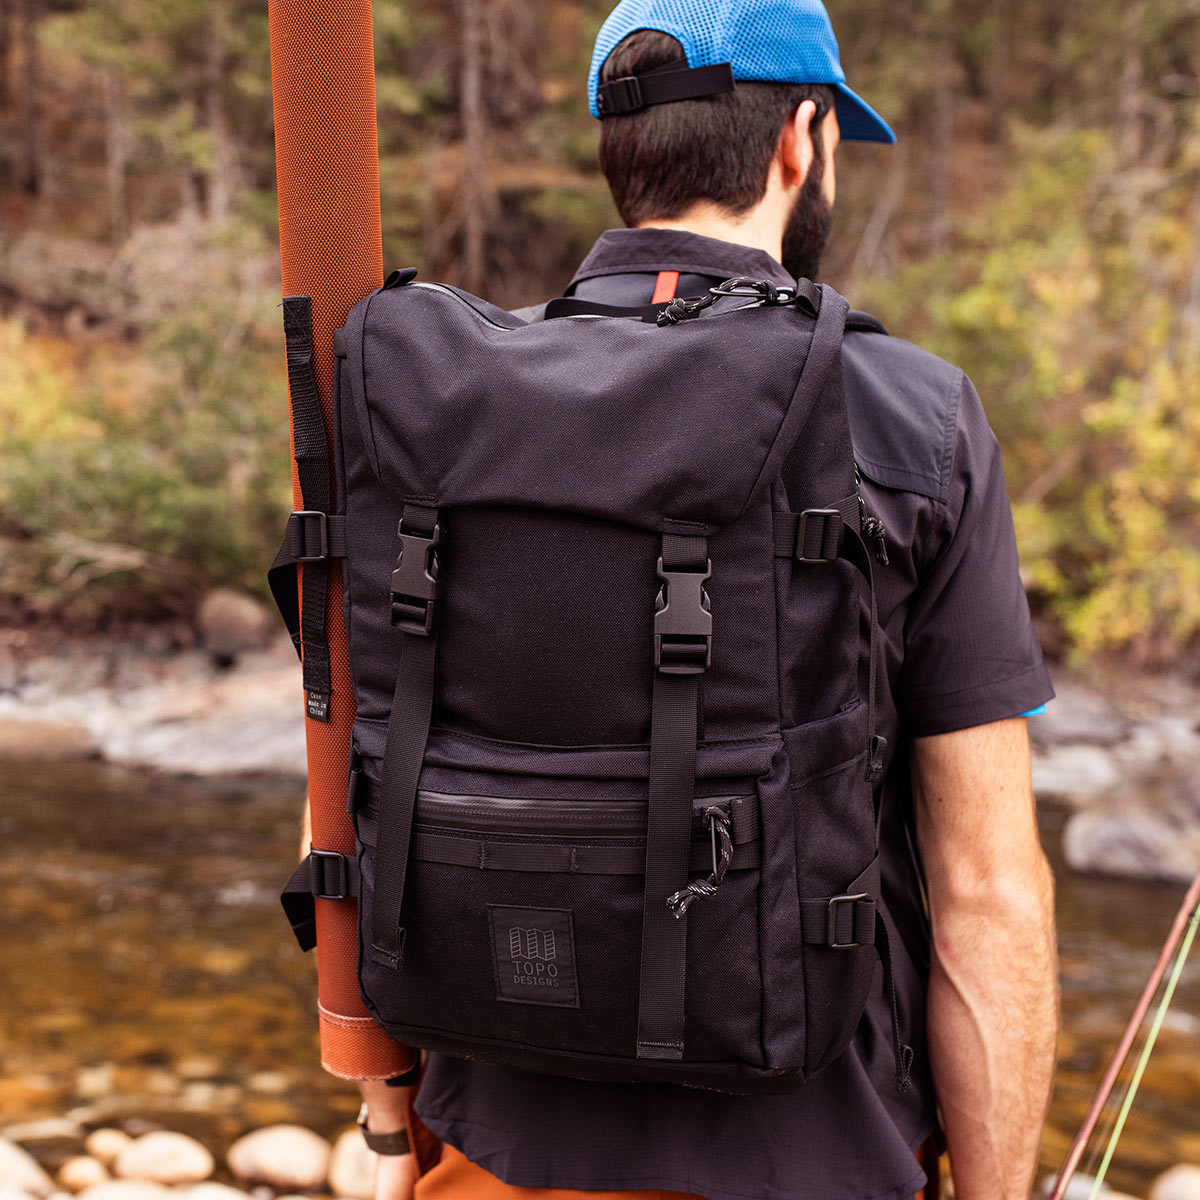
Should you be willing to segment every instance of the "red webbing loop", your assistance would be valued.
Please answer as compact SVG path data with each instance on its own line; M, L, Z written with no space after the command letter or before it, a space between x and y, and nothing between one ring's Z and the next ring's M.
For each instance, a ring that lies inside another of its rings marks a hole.
M665 303L675 297L679 278L679 271L662 270L658 274L654 292L651 300L651 304Z

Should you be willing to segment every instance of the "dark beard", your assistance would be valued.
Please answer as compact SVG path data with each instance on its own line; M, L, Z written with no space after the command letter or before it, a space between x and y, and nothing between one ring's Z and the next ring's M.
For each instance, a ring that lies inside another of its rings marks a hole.
M831 205L825 196L822 187L824 160L819 145L812 165L790 213L783 234L781 259L783 265L791 276L815 281L819 278L820 264L830 235L833 214Z

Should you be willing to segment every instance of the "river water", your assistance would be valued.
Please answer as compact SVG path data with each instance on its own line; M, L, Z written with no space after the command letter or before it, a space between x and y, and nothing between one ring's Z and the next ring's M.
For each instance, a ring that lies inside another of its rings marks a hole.
M153 1122L195 1134L218 1151L252 1126L296 1120L329 1135L352 1120L358 1102L352 1087L325 1074L318 1065L313 962L299 953L284 924L276 895L296 859L303 791L296 783L169 780L85 762L43 767L6 766L0 786L0 981L0 1126L66 1114L85 1124ZM1064 870L1058 848L1061 813L1043 812L1044 837L1058 876L1064 1023L1059 1074L1042 1156L1046 1173L1060 1163L1181 900L1181 888L1078 877ZM1178 1161L1200 1162L1200 955L1185 974L1110 1176L1114 1186L1143 1196L1155 1174Z

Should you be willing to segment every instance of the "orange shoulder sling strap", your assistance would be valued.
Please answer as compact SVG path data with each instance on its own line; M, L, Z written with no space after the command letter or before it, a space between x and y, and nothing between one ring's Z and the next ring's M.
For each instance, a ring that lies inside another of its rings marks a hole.
M289 385L293 409L298 411L297 388L316 386L327 445L332 417L333 334L354 304L383 281L371 0L270 0L269 11L283 295L311 298L311 365L294 363L294 339L289 335ZM347 657L340 561L329 557L319 564L323 587L309 589L310 604L322 603L326 616L316 650L305 650L306 726L309 794L314 848L354 855L354 830L346 809L348 749L355 708ZM357 977L357 900L315 899L321 1062L333 1075L353 1079L394 1077L414 1066L418 1052L393 1042L367 1014L360 998ZM305 509L299 474L293 464L294 508ZM324 679L322 687L310 688L313 673ZM326 496L334 500L332 476ZM308 315L302 303L290 309ZM299 568L303 602L303 561Z

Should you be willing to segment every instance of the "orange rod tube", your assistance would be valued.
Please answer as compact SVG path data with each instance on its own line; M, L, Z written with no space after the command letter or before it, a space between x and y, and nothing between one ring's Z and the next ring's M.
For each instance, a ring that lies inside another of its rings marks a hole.
M381 219L371 0L269 0L269 14L283 294L312 297L314 364L328 437L332 420L333 332L343 324L350 307L382 282ZM316 900L318 991L322 1065L333 1074L350 1079L392 1077L415 1063L417 1053L390 1040L365 1011L357 984L357 902L352 900ZM354 854L353 827L345 809L349 739L355 711L343 619L341 563L333 561L329 579L327 623L332 670L331 722L306 721L309 794L314 846ZM294 504L303 507L293 462Z

